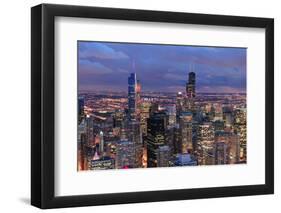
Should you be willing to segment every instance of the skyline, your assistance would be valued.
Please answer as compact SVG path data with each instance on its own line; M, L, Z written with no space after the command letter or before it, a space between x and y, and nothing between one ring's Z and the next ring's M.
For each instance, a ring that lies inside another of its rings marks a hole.
M136 72L142 85L142 90L155 92L159 91L166 92L173 92L184 91L187 78L186 72L194 71L198 77L197 88L198 93L246 93L246 48L214 47L188 46L173 45L151 44L122 43L78 41L78 79L79 91L85 90L88 91L110 91L125 92L127 89L126 85L128 76L131 72Z
M197 96L196 89L196 73L189 72L186 84L185 91L174 94L152 93L142 94L141 84L135 72L128 75L127 88L127 94L114 95L101 92L93 93L86 93L78 97L78 126L77 151L78 156L77 167L78 171L85 170L98 170L166 167L235 164L247 163L246 94L220 94Z

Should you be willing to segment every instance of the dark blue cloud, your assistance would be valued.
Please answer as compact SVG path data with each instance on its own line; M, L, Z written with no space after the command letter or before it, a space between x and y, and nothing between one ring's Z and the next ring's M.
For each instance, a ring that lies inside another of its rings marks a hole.
M246 48L210 47L148 44L119 43L101 42L87 42L79 41L79 50L78 70L79 76L79 89L108 90L114 90L127 91L127 77L130 72L136 72L138 77L141 81L143 90L164 91L177 91L184 88L187 77L189 71L195 71L198 91L221 92L219 91L236 92L246 92Z

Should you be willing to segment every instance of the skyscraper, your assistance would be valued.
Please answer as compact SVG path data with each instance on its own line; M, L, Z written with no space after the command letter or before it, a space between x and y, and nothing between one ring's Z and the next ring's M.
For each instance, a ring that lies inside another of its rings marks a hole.
M113 116L113 127L117 127L122 128L123 124L124 126L124 121L125 115L123 110L119 109L117 110L116 110Z
M224 107L223 110L223 119L224 121L226 126L231 127L233 122L232 109L231 111L230 107Z
M140 126L142 135L145 136L147 135L147 119L149 118L150 112L150 108L151 104L148 102L144 102L142 103L141 103L140 120Z
M120 169L129 168L134 168L135 166L135 146L133 142L126 140L121 140L117 142L116 147L116 160L115 158L116 164L116 168Z
M228 162L228 145L226 143L222 142L219 142L215 143L215 164L219 165L223 164L227 164Z
M181 113L181 112L185 111L184 106L184 97L182 93L183 92L178 92L176 98L176 120L178 124L179 120L179 116Z
M188 112L182 112L180 116L180 120L179 137L179 152L183 154L192 152L193 148L192 139L192 113Z
M171 155L169 146L165 145L161 146L160 145L158 149L157 150L157 167L168 167L169 165L170 153Z
M239 150L240 152L239 143L239 136L235 134L232 132L227 132L222 130L220 131L216 131L215 134L215 141L216 153L217 151L222 149L222 145L218 145L216 144L223 143L227 145L226 154L226 163L229 164L234 164L239 162Z
M128 114L129 120L135 120L136 118L137 103L136 90L137 81L136 78L136 73L131 73L129 77L128 78Z
M195 82L196 84L195 80L196 76L194 72L189 72L188 77L188 81L186 85L186 92L187 98L191 99L189 98L195 98Z
M166 110L168 117L168 123L171 127L172 126L176 124L176 105L174 104L172 105L170 105L166 106Z
M140 122L138 121L131 121L129 122L128 133L128 138L130 142L131 140L134 145L135 153L135 166L137 167L141 167L142 165L142 155L143 151L142 146L142 136L140 126Z
M240 109L236 109L234 112L234 131L239 137L239 142L241 151L240 155L240 159L241 161L245 161L246 160L247 152L247 144L246 146L247 138L247 122L246 124L247 119L247 115L245 107Z
M152 114L150 118L148 118L147 123L147 136L146 140L147 148L147 167L157 167L158 163L157 160L157 156L158 148L161 146L165 145L165 132L167 125L167 115L163 112L154 112L156 113Z
M92 145L94 142L94 137L93 124L93 120L91 116L89 115L87 115L86 118L86 145Z
M198 157L198 161L199 165L213 165L215 160L214 151L214 128L211 122L206 122L202 124L201 123L198 127L197 134Z
M84 117L84 106L85 102L84 97L80 96L78 98L78 124L80 124Z

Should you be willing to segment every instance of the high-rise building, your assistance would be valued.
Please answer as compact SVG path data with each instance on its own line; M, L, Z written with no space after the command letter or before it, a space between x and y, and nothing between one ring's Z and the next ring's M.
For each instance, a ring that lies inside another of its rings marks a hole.
M232 109L231 111L230 107L223 107L223 119L225 123L225 124L227 127L231 127L233 123Z
M123 110L119 109L117 110L116 110L113 116L113 127L117 127L122 128L124 126L125 114Z
M246 118L247 120L246 108L242 108L240 109L236 109L234 112L234 123L233 121L234 128L234 132L239 136L240 152L240 160L242 161L246 161L247 153L247 148L246 144L247 138L247 129Z
M89 145L93 145L94 143L94 135L93 124L93 120L91 116L89 115L87 115L86 118L86 144Z
M133 142L126 140L120 140L116 145L116 158L115 160L116 164L116 168L120 169L129 168L134 168L135 166L135 145Z
M200 123L197 121L193 120L192 123L192 139L193 153L196 155L198 147L198 132L199 126L201 122Z
M233 132L221 131L216 131L215 134L215 146L216 150L220 150L222 145L218 145L216 144L223 143L226 145L226 149L225 156L226 160L224 164L234 164L239 162L239 139L238 135L234 134Z
M83 170L85 170L87 167L87 165L85 165L85 153L86 139L85 126L83 121L78 127L78 159L78 166L77 164L78 171Z
M175 125L176 123L176 105L172 104L174 105L170 105L166 106L166 110L168 117L168 125L171 126Z
M230 138L229 139L228 148L229 146L229 151L228 155L229 153L228 159L229 157L229 164L235 164L240 162L239 156L240 152L240 143L239 136L235 134L231 134Z
M142 140L140 128L140 122L138 121L130 121L128 124L128 133L127 133L129 141L131 141L136 144L142 144Z
M215 145L215 163L216 165L227 164L228 162L228 145L224 142L217 142L213 145Z
M176 123L179 123L179 118L180 114L186 110L185 107L185 98L182 92L178 92L176 98Z
M83 119L85 114L84 113L84 106L85 102L84 97L80 96L78 98L78 124L80 124Z
M147 151L147 167L157 167L158 163L157 162L157 149L161 146L165 145L165 141L166 137L165 133L167 125L167 117L166 113L162 112L156 112L150 116L147 121L147 135L146 139Z
M188 81L186 85L186 92L187 98L192 99L193 97L194 99L196 95L195 92L195 85L196 81L195 83L196 76L194 72L189 72L188 77Z
M161 146L159 146L157 150L157 167L168 167L169 165L170 155L171 155L169 146L165 145Z
M183 92L179 92L177 93L176 102L176 110L177 114L180 114L183 109L184 101L184 97L182 93Z
M193 149L192 136L192 113L190 112L182 112L179 119L179 132L180 130L179 137L180 137L179 142L179 149L180 153L184 154L187 153L191 153Z
M178 145L179 143L177 138L178 136L178 130L177 126L179 125L173 125L175 126L168 125L166 131L166 144L169 146L171 154L175 154L178 153L178 147L179 149Z
M206 122L204 123L199 125L198 127L197 134L198 162L199 165L212 165L215 163L214 148L214 128L211 122Z
M160 103L154 102L152 104L151 102L150 111L149 109L150 116L154 114L155 113L159 112L159 107L160 109L159 104Z
M93 160L96 152L96 148L95 146L85 145L84 148L84 170L89 170L90 168L91 160Z
M214 110L215 114L213 115L215 115L213 119L214 121L219 120L223 120L223 114L222 107L221 103L214 103L213 105L215 112Z
M128 135L128 139L134 143L135 155L135 167L142 167L143 150L143 146L142 135L140 127L140 122L138 121L131 121L129 122Z
M148 119L150 114L150 110L151 104L148 102L143 102L141 103L140 120L140 126L142 135L145 136L147 135L147 119Z
M128 114L129 120L136 120L137 102L136 86L137 84L136 73L131 73L129 77L128 78Z

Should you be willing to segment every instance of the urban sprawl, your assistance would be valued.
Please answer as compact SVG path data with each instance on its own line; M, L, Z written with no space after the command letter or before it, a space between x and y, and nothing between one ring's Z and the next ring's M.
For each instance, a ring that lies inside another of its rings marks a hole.
M142 91L142 83L138 79L136 73L131 73L128 78L128 86L125 92L111 91L79 91L78 103L78 171L87 170L95 170L118 169L163 167L239 164L246 163L247 154L246 143L246 93L196 93L196 75L193 71L187 74L186 90L175 93L163 92Z

